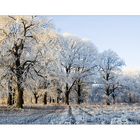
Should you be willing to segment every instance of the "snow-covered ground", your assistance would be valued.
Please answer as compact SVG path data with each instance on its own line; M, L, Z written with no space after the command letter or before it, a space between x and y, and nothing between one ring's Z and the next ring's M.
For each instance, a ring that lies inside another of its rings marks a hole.
M23 109L8 108L4 107L0 107L0 124L140 124L140 106L138 105L126 105L121 105L105 106L101 105L85 105L79 106L75 105L71 106L57 106L33 107L26 107Z
M81 111L82 116L81 118L80 113L77 113L77 122L79 121L80 124L140 124L140 107L136 106L129 106L125 105L121 106L122 105L119 105L115 106L93 106L83 107L79 107L79 112ZM75 111L76 113L76 110Z

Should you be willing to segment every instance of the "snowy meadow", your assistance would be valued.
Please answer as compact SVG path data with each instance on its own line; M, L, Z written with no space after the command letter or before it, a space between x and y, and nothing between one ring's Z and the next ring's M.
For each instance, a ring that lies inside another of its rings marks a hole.
M18 109L3 107L1 107L0 114L0 124L41 124L58 125L62 124L71 125L93 125L97 124L104 125L110 125L108 124L115 125L129 125L140 124L140 109L139 105L121 105L109 106L109 107L105 105L79 106L75 105L76 106L46 106L44 107L40 106L36 107L36 106L25 107L24 109Z

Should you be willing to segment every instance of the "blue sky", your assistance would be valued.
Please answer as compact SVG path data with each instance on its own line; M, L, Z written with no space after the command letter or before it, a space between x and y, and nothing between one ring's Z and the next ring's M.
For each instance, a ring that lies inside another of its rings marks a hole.
M139 69L140 71L140 16L53 16L52 18L57 30L61 33L63 33L67 32L78 36L83 38L87 38L91 40L97 47L100 52L107 49L111 49L116 52L117 52L120 57L126 62L126 68L129 69Z

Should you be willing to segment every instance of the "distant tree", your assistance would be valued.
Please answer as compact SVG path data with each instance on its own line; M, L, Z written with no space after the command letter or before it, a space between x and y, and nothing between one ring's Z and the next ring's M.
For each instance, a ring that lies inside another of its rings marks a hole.
M96 47L89 41L81 40L83 44L80 49L77 55L77 58L75 66L75 72L77 75L77 79L75 84L76 88L75 87L77 94L77 102L78 104L82 103L84 99L83 100L84 95L81 95L85 93L84 91L83 93L84 87L88 86L88 88L93 84L96 78L97 66L98 53Z
M135 73L135 72L131 74L122 73L120 80L122 85L122 88L120 92L122 93L121 100L122 102L131 103L139 102L140 96L139 92L140 90L140 78L139 73Z
M109 105L110 105L110 101L109 97L112 95L113 95L114 92L120 88L120 80L119 82L117 78L118 78L119 72L121 72L121 67L125 65L124 61L120 58L119 57L116 53L110 50L108 50L101 53L99 60L99 69L101 84L103 84L103 89L106 96L106 104Z
M76 63L75 61L77 57L77 54L80 48L80 44L81 44L80 40L74 37L68 36L64 37L62 37L62 47L60 51L60 59L61 69L62 67L61 71L62 75L61 73L60 77L65 83L65 102L68 106L69 104L69 96L72 89L77 79L75 76L74 67Z
M35 104L39 103L38 102L39 95L37 91L35 91L37 90L33 91L33 93L35 100Z
M8 92L9 90L8 95L8 99L7 104L9 105L13 105L13 91L12 80L12 76L10 76L10 80L8 80Z
M45 106L47 103L47 92L45 92L43 98L43 102Z
M65 84L65 102L68 106L69 105L70 95L70 93L75 93L74 90L76 91L77 97L77 103L80 104L82 100L82 91L84 86L81 85L87 85L90 83L91 86L93 81L93 74L95 74L95 70L97 66L96 59L97 61L97 50L93 44L90 41L84 40L74 36L69 36L69 35L67 36L63 36L61 41L62 43L60 53L61 74L60 77Z

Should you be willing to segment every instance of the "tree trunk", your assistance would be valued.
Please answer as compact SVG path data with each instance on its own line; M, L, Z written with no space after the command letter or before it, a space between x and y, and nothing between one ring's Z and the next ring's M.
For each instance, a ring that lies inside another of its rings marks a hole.
M106 97L106 105L110 105L110 102L108 94Z
M36 93L34 95L35 100L35 104L39 103L38 102L39 95L38 97Z
M55 99L52 99L53 103L55 103Z
M20 64L20 55L18 53L18 48L16 48L15 58L16 60L16 71L17 85L17 89L18 93L17 98L17 105L15 105L19 108L23 108L24 101L23 100L23 93L24 89L22 83L23 85L23 76L22 78L23 74L23 71Z
M107 85L105 89L106 95L106 104L109 105L110 105L110 99L109 101L110 91L110 87Z
M68 83L66 83L66 87L65 98L65 104L69 105L69 92L68 87Z
M59 105L59 99L61 98L57 97L57 102Z
M69 104L69 93L66 93L65 98L65 102L68 106Z
M8 82L8 99L7 104L9 105L13 105L12 98L12 76L11 76L9 81Z
M51 96L50 98L50 104L51 102Z
M10 94L9 93L8 98L7 104L9 105L13 105L12 100L12 95Z
M43 102L45 106L47 103L47 92L44 93Z
M36 96L35 100L35 104L39 103L38 102L38 98Z
M114 93L112 96L113 100L113 104L117 103L116 102L116 99Z
M15 103L15 88L13 91L13 98L12 101L14 105Z
M110 89L108 85L105 90L107 96L111 95L110 94Z
M132 103L132 96L130 92L129 95L129 103Z
M77 103L80 104L81 102L81 86L78 82L77 88L78 87L77 91L78 95L78 99Z
M20 85L21 84L17 84L18 91L17 100L17 105L15 105L19 108L23 108L23 102L24 104L23 97L23 90Z

